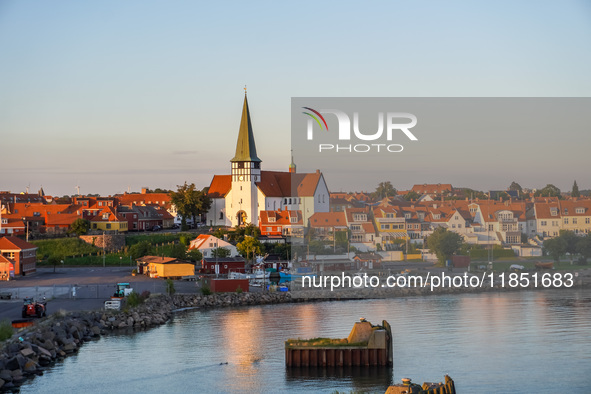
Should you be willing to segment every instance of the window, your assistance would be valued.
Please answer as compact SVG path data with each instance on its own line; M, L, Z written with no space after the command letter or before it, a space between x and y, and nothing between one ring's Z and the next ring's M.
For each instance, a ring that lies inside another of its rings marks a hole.
M407 219L411 219L411 213L405 213L405 218Z
M382 224L381 227L382 230L385 230L390 229L390 225L386 224Z
M577 224L577 218L573 218L572 220L572 224Z
M224 216L223 211L220 211L219 218L219 220L223 220L224 217L222 216Z
M569 219L568 218L564 218L564 224L569 224Z
M456 225L454 224L452 224L452 228L456 228Z
M591 222L590 218L585 218L585 224L590 224Z
M274 217L270 217L269 216L268 221L272 223L276 222L276 218Z
M290 220L291 223L297 223L297 217L291 217Z
M462 224L458 224L458 228L462 228Z
M386 218L394 218L394 214L392 213L386 213Z
M292 200L293 199L289 198L289 204L292 204Z
M269 232L270 232L274 229L271 227L266 227L266 231Z
M565 208L564 210L564 214L567 215L568 215L568 208Z
M583 214L585 211L585 209L581 207L577 207L575 210L576 213L579 214Z
M547 222L545 221L541 221L541 226L546 226L547 224Z
M111 223L107 223L106 226L107 229L111 229Z

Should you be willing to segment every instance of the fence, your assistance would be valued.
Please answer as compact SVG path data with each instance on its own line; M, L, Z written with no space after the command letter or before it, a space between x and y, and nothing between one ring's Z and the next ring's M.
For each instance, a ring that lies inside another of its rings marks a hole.
M82 285L73 284L69 285L63 285L9 288L2 288L3 293L7 292L12 294L12 299L21 299L31 297L35 299L40 299L44 297L48 299L108 299L115 294L116 286L113 284L102 284ZM162 281L154 281L152 282L140 282L130 283L132 289L136 292L141 293L144 291L148 291L152 293L166 293L166 282Z

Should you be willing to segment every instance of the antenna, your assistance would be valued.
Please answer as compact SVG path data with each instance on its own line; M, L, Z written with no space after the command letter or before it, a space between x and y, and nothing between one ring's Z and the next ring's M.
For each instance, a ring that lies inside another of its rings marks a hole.
M77 183L76 188L78 197L79 195L80 197L80 187Z
M28 186L26 188L26 194L29 194L30 182L29 182Z

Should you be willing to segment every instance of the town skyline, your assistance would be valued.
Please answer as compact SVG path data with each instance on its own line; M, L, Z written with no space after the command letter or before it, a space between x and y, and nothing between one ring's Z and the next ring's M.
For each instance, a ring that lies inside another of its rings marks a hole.
M0 8L0 49L8 61L0 64L1 105L0 120L0 189L16 192L44 188L49 195L72 195L79 185L82 193L114 194L146 187L174 188L185 181L206 187L214 174L228 173L239 123L242 88L247 84L257 142L265 170L286 170L290 162L290 99L294 97L591 97L591 54L580 50L591 33L587 6L575 1L558 4L542 2L533 7L508 1L496 3L495 7L457 2L426 8L416 4L384 2L363 6L343 3L336 14L331 4L306 3L315 13L285 4L269 7L261 3L237 4L228 11L215 4L142 2L87 4L54 3L34 5L7 1ZM476 174L469 165L464 172L440 157L421 157L421 167L383 179L403 188L416 183L448 182L478 189L501 189L514 179L525 187L540 188L549 182L566 191L576 179L582 189L590 188L585 171L589 163L583 147L589 146L589 133L562 131L557 135L538 136L523 150L544 149L544 157L531 159L547 161L549 147L566 145L569 149L555 149L549 169L540 174L537 164L523 164L509 178L498 169ZM330 190L344 190L348 183L326 172ZM457 140L442 141L442 149L451 149ZM391 24L391 14L408 16ZM224 14L224 18L207 18L203 16ZM300 163L302 171L315 171ZM357 191L374 186L360 184ZM478 142L463 141L470 147ZM354 20L356 29L347 28Z

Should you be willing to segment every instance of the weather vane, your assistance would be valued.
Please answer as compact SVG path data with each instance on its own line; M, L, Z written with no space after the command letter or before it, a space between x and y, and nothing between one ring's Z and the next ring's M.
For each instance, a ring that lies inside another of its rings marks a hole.
M246 84L244 88L245 92L245 96L247 93L247 86Z

